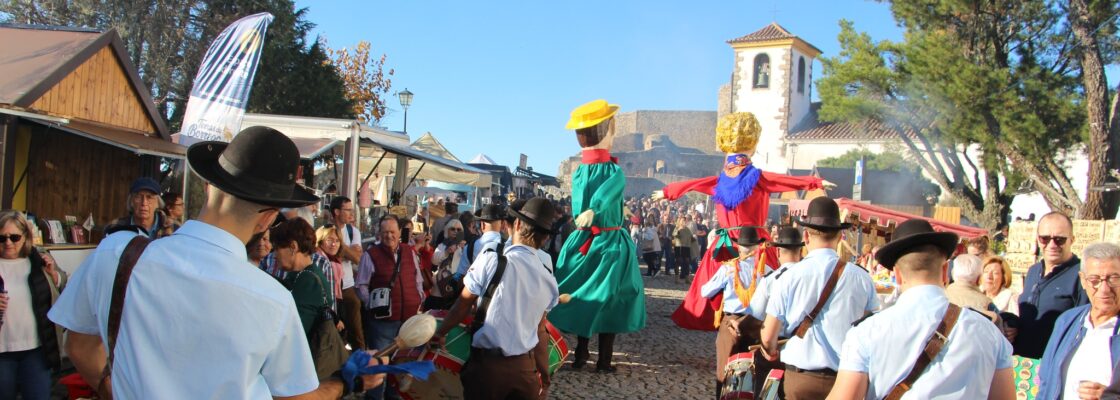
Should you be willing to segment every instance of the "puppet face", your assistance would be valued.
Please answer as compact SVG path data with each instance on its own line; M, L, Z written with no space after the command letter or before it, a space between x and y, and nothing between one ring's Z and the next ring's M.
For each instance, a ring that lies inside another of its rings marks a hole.
M717 133L716 138L717 145L720 150L728 154L738 153L753 156L761 134L761 126L753 114L746 112L727 114L718 121L716 129Z
M614 133L616 125L614 116L597 125L590 127L576 130L576 137L582 149L603 149L610 150L613 143Z

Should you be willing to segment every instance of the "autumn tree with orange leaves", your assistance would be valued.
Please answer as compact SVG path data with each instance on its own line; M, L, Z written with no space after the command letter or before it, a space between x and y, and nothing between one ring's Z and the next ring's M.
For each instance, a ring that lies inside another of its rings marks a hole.
M385 71L384 67L387 57L384 53L377 59L372 58L370 52L370 42L360 41L353 49L345 48L329 50L333 65L337 68L344 84L346 97L352 101L354 114L368 122L375 123L385 116L386 111L385 96L391 88L391 77L394 73L393 69Z

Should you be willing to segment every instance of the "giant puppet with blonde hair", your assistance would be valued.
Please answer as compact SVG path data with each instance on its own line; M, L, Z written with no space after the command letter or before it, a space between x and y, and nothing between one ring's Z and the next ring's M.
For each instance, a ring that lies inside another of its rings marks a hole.
M698 192L711 196L716 208L719 223L722 229L710 239L720 241L708 247L682 305L673 313L672 318L676 324L684 328L698 330L717 330L715 312L721 308L722 294L708 300L700 295L700 288L720 268L720 263L735 257L725 251L734 248L720 243L734 244L739 234L736 230L726 229L742 226L765 226L771 193L817 189L822 188L822 180L816 177L798 177L766 172L755 167L751 160L761 135L761 126L753 114L745 112L727 114L718 121L716 140L719 150L726 154L725 164L717 175L691 180L672 183L653 193L653 198L675 200L690 192ZM778 268L776 249L768 247L760 251L766 252L765 263L771 268ZM759 235L767 239L769 234L763 229L759 229Z
M580 368L589 360L589 338L598 333L599 356L596 364L599 371L613 371L612 353L615 334L636 332L646 325L644 288L637 261L635 245L628 231L620 228L629 211L622 203L626 176L609 153L615 132L615 117L619 107L596 99L573 110L566 128L573 129L582 151L582 162L571 177L571 207L577 229L568 236L558 258L555 275L561 293L570 293L571 300L556 306L547 317L560 330L576 334L578 339L573 368Z

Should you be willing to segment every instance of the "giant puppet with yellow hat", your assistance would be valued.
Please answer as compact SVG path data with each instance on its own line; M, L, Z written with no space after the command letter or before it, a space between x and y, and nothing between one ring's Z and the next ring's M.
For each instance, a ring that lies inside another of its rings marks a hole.
M721 262L737 257L733 246L740 232L729 228L744 226L765 226L771 193L822 188L822 179L815 177L797 177L761 171L752 164L751 158L754 154L761 135L761 126L753 114L745 112L727 114L718 121L716 139L718 148L726 154L725 164L717 175L693 180L672 183L653 194L653 198L675 200L690 192L697 192L712 196L721 229L711 236L716 242L708 248L700 263L694 279L682 305L673 313L672 318L677 325L688 329L712 331L718 327L716 312L721 308L722 294L706 300L700 293L700 287L718 271ZM773 268L778 268L776 250L772 247L763 249L758 259ZM761 237L769 239L769 234L764 228L758 232ZM756 271L760 276L764 271L764 267L760 264Z
M595 100L573 109L567 128L574 129L581 148L582 163L571 176L571 207L577 229L566 240L558 258L555 275L561 293L571 293L571 300L554 308L549 314L549 321L562 331L576 334L578 339L573 368L582 368L589 358L589 342L592 335L599 334L599 356L596 370L609 372L614 370L611 361L615 334L635 332L645 327L646 319L644 289L637 261L635 244L626 229L622 229L623 217L630 212L622 205L626 177L609 152L615 133L615 116L619 107L602 100Z

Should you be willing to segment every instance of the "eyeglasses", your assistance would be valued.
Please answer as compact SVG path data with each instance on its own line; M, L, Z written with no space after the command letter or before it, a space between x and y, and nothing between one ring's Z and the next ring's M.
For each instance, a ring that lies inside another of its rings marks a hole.
M1047 246L1052 241L1058 246L1064 246L1069 238L1061 236L1054 236L1046 235L1044 236L1038 236L1038 242L1044 246Z
M5 243L3 242L9 241L13 243L17 243L21 241L23 237L21 234L12 234L10 235L0 235L0 243Z
M1105 277L1098 275L1083 275L1083 278L1088 285L1095 290L1099 288L1102 282L1107 282L1107 287L1114 288L1120 287L1120 274L1112 274Z

